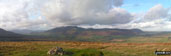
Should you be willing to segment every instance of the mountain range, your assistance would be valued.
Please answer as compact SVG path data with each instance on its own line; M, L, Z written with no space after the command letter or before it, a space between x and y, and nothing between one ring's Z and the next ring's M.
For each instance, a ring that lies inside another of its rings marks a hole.
M108 28L102 29L98 29L88 28L84 28L73 26L69 26L65 27L59 27L49 30L39 33L34 33L34 35L38 35L49 39L50 38L52 39L50 40L55 40L70 41L107 41L112 39L123 38L127 38L133 36L140 35L138 34L143 33L143 31L138 29L106 29Z
M139 35L141 33L143 33L143 31L139 29L110 29L106 28L102 29L84 28L79 27L75 26L67 26L65 27L59 27L45 31L41 32L33 32L28 35L19 34L3 30L4 29L0 29L0 38L1 42L3 40L45 40L52 41L50 40L57 41L108 41L113 39L124 38L130 38L128 37ZM20 32L22 32L21 30Z

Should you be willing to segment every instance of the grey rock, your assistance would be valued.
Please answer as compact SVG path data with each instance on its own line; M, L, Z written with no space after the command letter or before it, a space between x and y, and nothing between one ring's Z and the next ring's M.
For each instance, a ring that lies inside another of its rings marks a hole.
M55 48L50 49L47 54L50 55L57 55L61 56L65 54L64 53L63 48L59 47L55 47Z

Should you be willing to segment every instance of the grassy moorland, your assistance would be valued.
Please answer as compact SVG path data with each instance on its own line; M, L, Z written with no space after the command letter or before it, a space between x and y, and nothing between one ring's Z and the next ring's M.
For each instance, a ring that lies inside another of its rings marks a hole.
M69 55L63 55L66 56L100 56L101 52L104 56L157 56L153 53L157 50L162 51L160 50L166 51L170 51L171 49L171 39L170 34L161 34L163 35L159 35L141 36L135 36L127 38L123 38L120 36L118 36L122 38L115 38L107 41L97 39L102 37L97 36L94 42L82 42L78 41L74 42L70 41L71 42L67 41L28 41L10 42L0 42L0 56L49 56L51 55L47 55L48 50L57 46L60 47L61 47L65 50L64 51L72 52L75 54Z
M101 40L93 42L82 42L78 41L74 42L70 41L71 42L67 41L35 41L11 42L0 42L0 56L50 56L48 55L47 54L48 50L57 46L60 47L61 47L65 50L64 51L72 52L75 54L69 55L63 55L66 56L100 56L101 52L104 56L157 56L153 53L157 50L161 50L170 51L171 49L171 39L170 34L161 35L143 36L136 36L128 38L118 38L113 39L108 42L102 42ZM98 37L97 37L95 38L100 38Z
M64 48L65 51L70 51L74 53L75 54L69 56L81 56L81 54L94 54L92 55L85 55L88 56L98 56L98 53L101 52L105 55L103 56L155 56L154 52L156 49L161 50L171 50L171 43L108 43L92 42L64 42L48 41L37 41L33 42L35 41L29 42L30 41L26 42L0 42L0 56L50 56L48 55L47 55L47 51L52 48L58 46Z

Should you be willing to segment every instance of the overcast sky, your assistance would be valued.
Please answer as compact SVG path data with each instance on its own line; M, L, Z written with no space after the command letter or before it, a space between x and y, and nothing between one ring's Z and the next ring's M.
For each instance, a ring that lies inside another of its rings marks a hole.
M141 29L147 31L171 31L171 0L0 0L0 28L2 28L8 30L22 29L39 30L45 30L50 29L55 27L68 26L78 26L86 28L116 28L129 29L136 28Z

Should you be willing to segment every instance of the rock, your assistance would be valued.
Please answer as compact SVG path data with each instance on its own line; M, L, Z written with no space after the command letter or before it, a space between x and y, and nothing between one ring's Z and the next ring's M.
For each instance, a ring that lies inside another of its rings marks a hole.
M55 48L50 49L47 54L50 55L57 55L61 56L65 54L64 53L63 48L59 47L55 47Z

